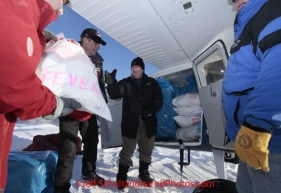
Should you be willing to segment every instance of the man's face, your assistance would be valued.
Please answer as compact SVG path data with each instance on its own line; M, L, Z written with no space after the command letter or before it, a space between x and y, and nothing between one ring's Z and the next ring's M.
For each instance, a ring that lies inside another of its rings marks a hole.
M63 5L65 5L69 3L71 1L69 0L46 0L53 8L57 14L62 15L63 15Z
M85 51L85 52L88 56L92 56L95 55L100 48L100 44L98 43L97 43L90 38L86 37L83 37L83 47Z
M63 15L63 5L65 4L65 0L60 0L59 4L61 5L57 7L59 8L56 8L55 10L58 15Z
M236 0L236 9L238 13L240 10L244 5L245 4L249 1L247 0Z
M143 73L144 70L139 66L137 65L135 65L131 67L131 71L134 78L138 79L142 77Z

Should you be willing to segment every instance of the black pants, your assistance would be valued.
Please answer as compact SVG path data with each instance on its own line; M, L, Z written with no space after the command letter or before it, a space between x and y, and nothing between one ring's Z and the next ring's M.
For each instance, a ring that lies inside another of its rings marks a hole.
M58 159L55 176L55 187L70 187L70 182L72 175L73 165L76 153L77 147L77 136L79 130L82 137L82 143L84 144L83 149L84 149L82 163L82 174L86 174L95 171L96 167L97 151L97 146L99 141L98 138L98 133L97 120L95 115L92 115L90 119L82 122L74 119L68 116L60 118L60 148L58 152Z

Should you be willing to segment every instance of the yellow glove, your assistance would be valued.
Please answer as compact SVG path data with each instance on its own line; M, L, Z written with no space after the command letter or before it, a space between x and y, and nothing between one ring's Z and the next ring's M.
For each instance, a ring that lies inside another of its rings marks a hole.
M256 170L261 169L264 171L268 172L269 171L268 160L268 155L269 153L268 148L268 144L271 137L271 131L257 127L252 126L248 123L243 123L239 131L235 141L235 146L234 144L235 151L242 162L246 162L250 167L254 167Z

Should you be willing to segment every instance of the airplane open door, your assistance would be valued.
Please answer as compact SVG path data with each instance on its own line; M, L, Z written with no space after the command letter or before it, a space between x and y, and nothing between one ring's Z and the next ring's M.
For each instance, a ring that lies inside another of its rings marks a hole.
M222 103L222 82L226 66L227 65L228 53L222 41L217 41L203 53L193 61L193 69L197 84L202 108L204 113L206 123L208 129L209 141L213 151L215 162L219 176L222 178L225 178L224 169L224 151L234 151L234 146L233 142L227 142L225 134L225 124L226 120L224 114Z

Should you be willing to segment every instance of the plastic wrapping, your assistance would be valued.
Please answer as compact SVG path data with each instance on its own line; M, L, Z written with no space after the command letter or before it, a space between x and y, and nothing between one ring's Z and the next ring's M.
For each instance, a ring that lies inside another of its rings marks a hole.
M56 168L57 159L58 157L56 152L50 151L35 151L31 152L12 152L9 154L8 165L8 175L5 193L53 193L54 191L53 187L54 187L53 181Z
M184 141L190 142L194 141L198 141L200 139L201 133L201 122L198 122L198 123L187 128L178 128L176 134L176 138L178 139L182 139Z
M195 78L194 76L189 76L185 78L187 79L185 80L189 83L188 84L180 88L180 94L192 93L197 92L198 92L198 90Z
M171 90L172 98L173 99L181 94L180 87L178 85L172 84L170 85L171 89L170 87Z
M199 94L197 93L188 93L181 95L177 97L172 100L172 104L176 107L188 107L194 105L200 106L200 101Z
M171 88L172 88L168 81L160 77L157 80L163 94L163 106L156 112L157 120L158 120L157 125L157 129L156 140L166 140L175 139L176 137L176 133L177 127L175 122L173 118L176 114L173 108L172 101L172 92Z
M203 111L202 110L201 106L193 105L191 106L186 107L182 106L178 107L174 107L174 111L175 111L177 115L192 116L198 116L200 117Z
M99 86L97 69L85 52L78 42L60 37L59 39L53 40L46 44L45 50L39 65L38 66L36 72L37 76L42 80L42 84L49 88L55 94L60 97L68 98L72 99L81 104L82 107L76 110L83 111L98 115L112 122L112 117L109 109L105 101Z
M188 116L180 115L182 116L177 116L173 117L180 129L181 128L186 128L191 126L201 121L201 118L198 116Z

